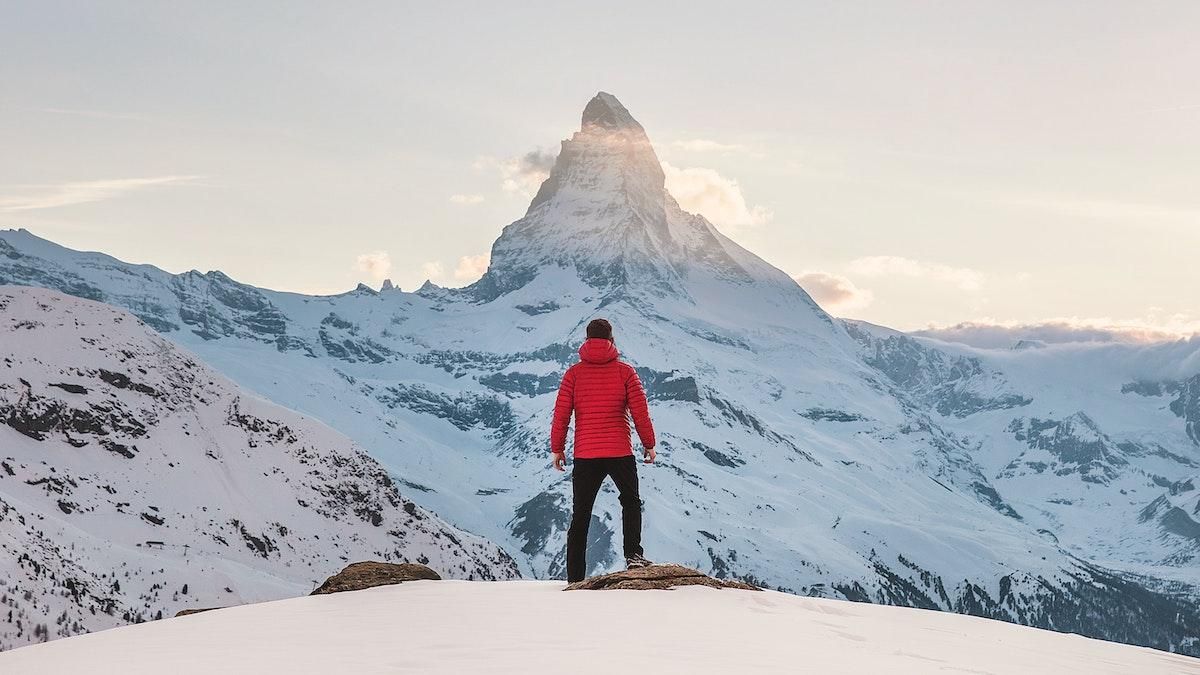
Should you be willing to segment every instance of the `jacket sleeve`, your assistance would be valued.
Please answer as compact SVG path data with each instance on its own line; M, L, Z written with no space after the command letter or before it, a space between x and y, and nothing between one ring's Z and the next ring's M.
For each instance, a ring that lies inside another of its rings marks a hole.
M627 402L638 436L644 448L648 449L653 448L656 444L655 434L649 413L647 398L642 384L635 370L630 367L630 375L625 382Z
M574 372L569 368L564 375L558 392L553 414L550 438L551 451L557 453L565 451L567 433L573 409Z

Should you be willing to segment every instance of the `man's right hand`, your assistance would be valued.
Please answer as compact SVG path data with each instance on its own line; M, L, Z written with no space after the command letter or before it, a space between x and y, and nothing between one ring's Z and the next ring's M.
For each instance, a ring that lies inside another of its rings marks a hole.
M565 471L565 452L557 452L552 454L553 462L553 466L556 470L561 471Z

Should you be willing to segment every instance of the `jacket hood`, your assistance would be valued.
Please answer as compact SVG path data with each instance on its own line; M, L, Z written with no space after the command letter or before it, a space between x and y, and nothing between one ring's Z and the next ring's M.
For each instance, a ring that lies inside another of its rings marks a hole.
M581 360L588 363L601 364L609 362L618 358L619 352L612 341L601 338L587 338L579 349L579 355Z

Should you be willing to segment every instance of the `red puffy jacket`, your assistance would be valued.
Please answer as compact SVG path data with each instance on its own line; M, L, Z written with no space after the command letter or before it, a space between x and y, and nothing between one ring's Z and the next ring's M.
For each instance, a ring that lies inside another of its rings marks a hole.
M632 454L629 419L631 415L642 445L646 448L654 448L656 440L643 387L633 367L617 359L619 353L612 341L599 338L588 338L579 349L580 362L570 367L562 379L555 406L551 431L551 452L565 451L567 431L573 411L575 418L574 455L577 459L626 456Z

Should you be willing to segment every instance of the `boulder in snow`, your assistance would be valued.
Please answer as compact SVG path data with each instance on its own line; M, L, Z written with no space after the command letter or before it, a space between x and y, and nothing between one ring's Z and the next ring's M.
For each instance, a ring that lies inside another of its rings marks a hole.
M361 590L374 587L401 583L406 581L423 580L441 580L441 575L425 565L410 563L397 564L372 561L351 563L336 575L329 578L310 595L316 595Z
M564 590L643 590L666 589L680 586L699 585L717 588L730 588L744 590L761 590L756 587L741 582L714 578L696 570L675 564L657 564L646 567L636 568L594 577L570 584Z

